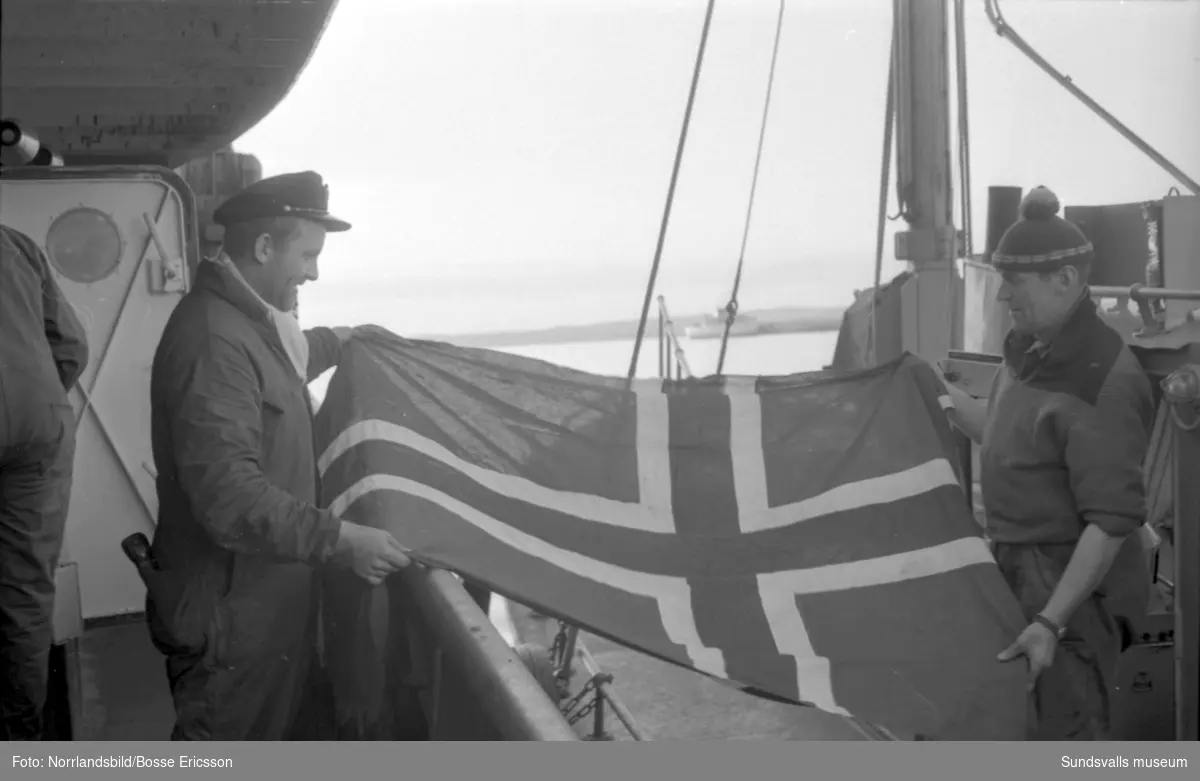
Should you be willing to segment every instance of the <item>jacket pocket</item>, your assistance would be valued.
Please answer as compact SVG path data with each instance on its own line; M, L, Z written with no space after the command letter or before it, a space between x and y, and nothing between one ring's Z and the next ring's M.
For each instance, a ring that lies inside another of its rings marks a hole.
M270 462L279 446L287 411L287 400L285 395L278 393L264 390L262 398L262 413L261 424L262 428L261 455L265 464Z
M220 602L215 613L215 632L214 657L221 666L230 667L274 657L283 659L307 636L315 612L314 571L304 564L278 562L267 557L246 555L235 557L233 585L228 595Z
M153 642L161 652L171 655L203 656L218 651L223 621L220 615L220 604L228 590L228 576L213 562L201 569L169 569L156 571L147 589L146 606L147 621Z

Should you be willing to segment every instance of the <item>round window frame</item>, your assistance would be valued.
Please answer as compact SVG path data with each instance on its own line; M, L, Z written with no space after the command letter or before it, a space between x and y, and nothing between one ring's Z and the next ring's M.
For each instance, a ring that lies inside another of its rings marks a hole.
M57 272L67 279L78 284L95 284L111 277L119 270L126 247L125 239L118 225L111 215L99 209L88 206L77 206L55 217L47 231L45 245L47 256ZM69 219L81 215L99 217L101 222L108 226L116 240L116 255L112 260L105 259L103 263L97 262L94 254L85 258L85 267L91 269L92 273L80 273L79 264L67 267L56 256L54 243L55 231Z

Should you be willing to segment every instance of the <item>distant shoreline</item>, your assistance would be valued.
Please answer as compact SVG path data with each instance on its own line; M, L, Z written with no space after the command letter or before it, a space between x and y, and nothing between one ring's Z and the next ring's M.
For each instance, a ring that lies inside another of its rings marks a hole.
M635 339L638 321L629 320L516 331L421 336L420 339L447 342L462 346L487 348L509 346L581 343ZM759 320L762 328L754 335L811 332L829 332L840 330L844 308L788 307L748 311L744 312ZM686 338L685 330L688 326L703 321L703 314L672 317L677 337ZM653 337L657 334L657 314L652 314L647 325L646 336Z

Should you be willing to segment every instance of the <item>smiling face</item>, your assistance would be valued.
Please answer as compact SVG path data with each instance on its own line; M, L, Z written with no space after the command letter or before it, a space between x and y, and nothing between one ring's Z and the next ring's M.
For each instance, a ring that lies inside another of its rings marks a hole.
M285 312L290 312L298 305L298 287L309 281L315 281L319 278L318 260L325 242L326 228L316 223L300 219L286 242L281 246L271 247L269 253L264 253L268 295L263 296L271 305ZM255 253L261 263L263 257ZM269 236L259 237L270 240Z
M1074 304L1078 301L1086 284L1085 272L1079 268L1069 265L1052 272L1022 272L1007 270L1001 272L1002 283L997 293L997 300L1006 307L1011 318L1014 331L1023 335L1038 334L1058 327L1069 317Z
M284 312L291 312L297 307L299 286L319 278L318 260L324 246L326 229L318 223L292 218L281 218L264 223L245 227L246 235L237 237L229 253L238 265L247 281L268 304ZM251 240L245 257L235 253L243 239Z

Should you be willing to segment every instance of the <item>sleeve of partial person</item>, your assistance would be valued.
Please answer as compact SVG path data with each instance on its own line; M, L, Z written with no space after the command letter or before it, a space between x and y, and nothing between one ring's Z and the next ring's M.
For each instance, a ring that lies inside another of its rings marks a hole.
M333 514L298 499L269 482L258 463L262 433L262 400L258 381L248 357L234 344L218 334L197 334L188 364L177 369L188 374L181 378L177 408L171 424L180 482L190 501L195 516L218 545L235 552L274 555L285 559L316 564L328 561L336 544L341 523Z
M65 390L70 391L76 384L86 368L89 358L89 351L85 330L75 314L73 308L51 275L49 275L44 294L44 313L45 331L61 382Z
M56 282L48 260L40 247L25 235L14 231L7 234L37 270L42 279L42 296L44 332L52 354L61 383L65 390L70 391L75 385L87 366L89 354L85 331L75 314L73 308Z
M341 343L337 335L332 329L324 327L317 327L304 332L309 348L309 357L306 382L311 382L338 364L341 354Z
M1093 524L1111 536L1124 537L1138 529L1146 518L1144 467L1154 415L1153 398L1149 380L1130 352L1125 349L1115 363L1091 408L1074 422L1067 434L1066 460L1072 487L1080 515L1086 523Z

